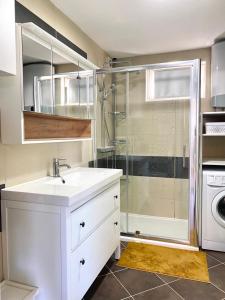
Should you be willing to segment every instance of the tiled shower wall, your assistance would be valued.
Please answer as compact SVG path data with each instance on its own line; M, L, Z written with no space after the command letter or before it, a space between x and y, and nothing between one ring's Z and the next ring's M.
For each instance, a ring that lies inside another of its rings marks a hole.
M124 104L126 100L128 101L127 112L127 117L123 119L117 117L116 128L116 135L117 139L122 139L127 137L128 145L129 169L128 194L128 201L126 198L126 181L121 181L121 205L122 211L138 214L163 217L188 219L188 174L187 165L184 169L181 163L177 164L177 162L182 162L183 148L184 143L187 147L186 151L188 156L188 150L189 140L188 136L189 130L189 100L151 101L146 103L145 96L145 71L133 72L129 74L129 92L126 88L126 74L115 74L117 111L124 111ZM117 155L125 155L126 146L117 146ZM137 160L137 156L141 160L136 168ZM187 176L178 176L183 172ZM188 165L188 158L186 158L186 162ZM170 173L167 169L171 169Z
M132 160L132 156L142 157L145 162L152 156L162 161L162 157L178 157L182 158L183 152L183 144L187 145L186 153L188 150L189 100L183 100L148 102L145 101L145 76L144 72L135 72L129 75L129 93L128 117L127 119L117 118L116 131L116 139L128 138L128 149L129 159ZM144 176L148 171L145 170L142 174L133 173L133 176L129 176L128 191L128 200L126 200L126 183L123 179L121 182L121 205L122 211L146 215L175 218L188 219L188 180L181 176L157 176ZM130 65L139 65L200 58L205 64L205 79L202 84L204 95L201 100L201 111L212 111L210 100L210 58L211 52L210 48L201 49L162 54L154 55L148 55L121 59L130 62ZM126 75L123 73L115 76L116 87L117 111L124 111L124 104L126 100ZM126 145L117 146L117 158L126 154ZM211 156L215 155L215 146L208 141L207 147L207 151ZM145 165L151 168L151 160ZM220 149L225 149L222 144ZM167 164L164 168L168 168ZM130 175L133 171L129 171Z

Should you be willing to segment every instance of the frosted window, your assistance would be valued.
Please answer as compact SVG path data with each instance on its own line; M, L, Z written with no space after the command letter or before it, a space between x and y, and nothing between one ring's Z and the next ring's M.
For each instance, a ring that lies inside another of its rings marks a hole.
M188 98L190 95L190 68L167 68L169 69L149 70L146 71L146 101L161 99L167 99Z

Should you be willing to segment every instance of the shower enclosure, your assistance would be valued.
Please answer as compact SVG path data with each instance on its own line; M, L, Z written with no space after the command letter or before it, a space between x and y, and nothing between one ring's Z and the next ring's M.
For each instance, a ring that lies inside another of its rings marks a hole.
M96 70L96 92L97 96L96 115L96 148L95 167L102 167L123 169L123 176L121 180L121 234L126 237L160 241L174 242L186 245L197 246L197 207L199 172L199 91L200 60L185 61L147 65Z

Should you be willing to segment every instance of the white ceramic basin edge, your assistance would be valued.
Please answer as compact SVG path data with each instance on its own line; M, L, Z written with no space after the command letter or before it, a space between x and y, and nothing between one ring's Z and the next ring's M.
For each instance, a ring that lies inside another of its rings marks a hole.
M20 201L62 206L79 206L86 202L90 198L115 181L119 180L122 175L122 170L115 169L89 168L79 167L61 173L61 174L65 181L63 184L61 178L45 177L39 179L3 189L2 192L2 200Z

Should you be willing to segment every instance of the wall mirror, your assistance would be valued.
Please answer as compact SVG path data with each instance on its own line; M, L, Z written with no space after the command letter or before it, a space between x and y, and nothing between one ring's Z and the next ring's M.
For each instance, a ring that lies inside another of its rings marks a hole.
M24 110L55 115L86 119L90 119L93 117L94 95L94 71L89 69L97 68L86 60L79 59L79 55L65 45L51 37L41 29L37 32L37 28L32 31L23 25L22 31L23 84L24 104ZM88 63L85 65L85 61Z

